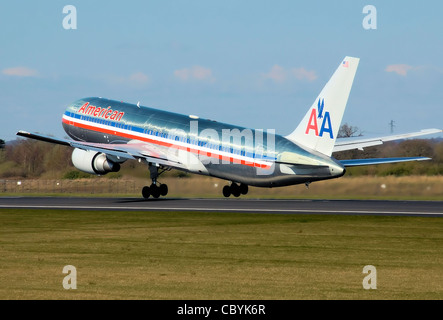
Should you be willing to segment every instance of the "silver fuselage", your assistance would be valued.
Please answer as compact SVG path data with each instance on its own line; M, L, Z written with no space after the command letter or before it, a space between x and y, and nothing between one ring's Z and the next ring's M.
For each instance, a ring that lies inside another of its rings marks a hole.
M116 144L142 142L154 146L163 152L179 149L191 154L203 165L205 170L193 170L192 167L179 169L216 177L253 186L266 187L284 186L340 177L345 171L343 166L336 160L320 153L304 148L287 139L268 130L250 129L200 118L102 98L91 97L78 100L69 105L63 116L62 123L65 131L74 140L97 143Z

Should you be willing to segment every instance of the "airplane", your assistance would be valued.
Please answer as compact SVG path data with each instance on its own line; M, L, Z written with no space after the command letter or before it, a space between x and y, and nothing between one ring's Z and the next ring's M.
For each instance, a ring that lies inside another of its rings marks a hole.
M336 160L331 153L347 150L365 148L389 141L442 132L438 129L429 129L406 134L374 138L336 139L360 59L346 56L342 61L294 131L286 136L277 135L274 130L251 129L201 118L194 115L185 115L134 104L98 97L90 97L77 100L68 106L62 117L63 128L71 139L61 139L20 130L16 135L24 137L73 147L72 162L77 169L91 174L102 175L120 170L120 164L130 159L145 163L149 168L151 184L142 188L142 196L156 198L168 195L168 186L159 182L158 177L164 172L173 168L187 172L215 177L229 181L221 190L225 197L248 194L248 186L273 188L304 183L308 186L311 182L342 177L348 167L386 163L429 160L430 158L420 157Z

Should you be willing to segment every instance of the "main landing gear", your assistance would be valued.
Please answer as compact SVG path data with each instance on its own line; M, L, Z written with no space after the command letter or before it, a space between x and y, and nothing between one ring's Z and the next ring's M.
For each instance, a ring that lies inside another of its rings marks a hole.
M246 195L248 192L248 185L243 184L239 184L239 185L234 182L232 182L231 185L228 185L224 186L223 190L223 194L225 197L229 197L231 194L236 197L239 197L241 194Z
M142 192L142 196L146 199L150 197L151 196L154 198L158 198L161 196L166 196L168 193L168 186L165 184L161 184L157 182L157 179L159 175L168 170L170 168L164 169L160 172L158 171L159 167L158 167L154 164L150 164L149 166L151 181L152 179L152 185L143 187Z
M153 198L158 198L161 196L166 196L168 193L168 187L166 184L162 184L158 185L153 183L149 186L147 186L143 187L142 192L143 197L147 199L148 198L152 195Z

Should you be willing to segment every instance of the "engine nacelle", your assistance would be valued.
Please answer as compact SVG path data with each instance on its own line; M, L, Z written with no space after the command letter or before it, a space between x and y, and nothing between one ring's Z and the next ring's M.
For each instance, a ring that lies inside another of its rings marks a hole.
M89 150L84 150L75 148L72 154L72 161L74 166L78 169L82 171L87 173L99 175L103 175L109 172L118 172L120 169L120 165L112 161L107 158L106 154Z

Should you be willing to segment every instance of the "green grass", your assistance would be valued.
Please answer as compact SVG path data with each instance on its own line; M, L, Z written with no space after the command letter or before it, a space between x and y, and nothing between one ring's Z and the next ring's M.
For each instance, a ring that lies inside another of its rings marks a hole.
M443 299L443 225L440 218L424 217L407 217L257 214L229 213L90 211L1 209L0 214L0 299ZM374 265L377 269L377 290L363 290L362 281L365 276L362 272L365 265ZM66 275L62 273L64 265L74 265L77 269L77 290L65 290L61 284Z

